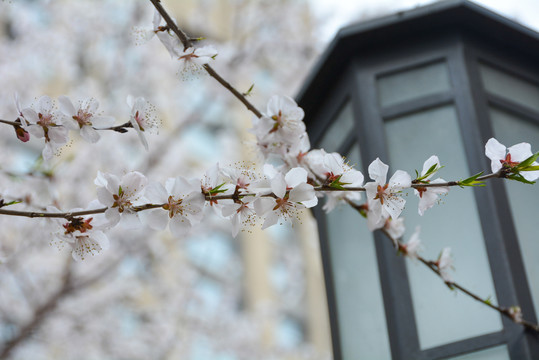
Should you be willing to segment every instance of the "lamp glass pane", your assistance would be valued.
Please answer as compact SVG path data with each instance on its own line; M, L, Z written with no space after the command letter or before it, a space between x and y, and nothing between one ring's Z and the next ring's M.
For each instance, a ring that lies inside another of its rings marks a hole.
M485 65L480 65L480 71L485 89L494 94L508 99L537 111L539 111L539 86L532 83L505 73L501 71Z
M391 359L390 349L384 307L384 301L381 290L374 239L358 212L349 206L341 205L326 215L330 252L336 296L338 321L341 339L342 359ZM356 143L349 155L350 160L359 165L359 148Z
M536 313L539 313L539 282L534 279L539 278L539 262L537 259L539 252L539 239L537 227L537 214L539 214L539 184L529 185L514 181L504 181L509 198L509 202L519 241L520 247ZM496 139L508 147L521 142L527 142L531 144L533 153L539 151L539 125L519 118L514 115L494 109L490 109L490 114Z
M430 95L451 90L450 80L446 62L439 62L403 71L382 76L378 80L377 85L379 104L383 108Z
M338 147L344 142L347 137L354 129L354 118L351 103L347 102L339 112L326 130L318 144L318 148L326 150L328 152L332 152L337 151Z
M456 282L485 298L489 296L496 303L495 293L473 190L469 188L462 189L457 187L451 189L448 196L442 196L439 204L426 211L422 217L417 214L418 199L411 190L406 198L406 207L402 215L406 220L407 229L404 239L409 239L417 225L421 226L420 238L424 248L420 254L430 260L436 260L441 250L449 246L453 255L455 271L450 272ZM420 263L406 261L421 349L425 349L501 330L502 326L499 314L465 295L449 289L440 278ZM461 179L470 176L454 105L449 105L394 119L386 123L386 133L391 165L388 179L396 169L403 169L413 176L415 168L420 172L426 159L434 154L439 157L441 165L445 166L433 179L439 176L447 180Z
M455 357L448 358L447 360L510 360L510 356L506 345L503 345L467 354Z

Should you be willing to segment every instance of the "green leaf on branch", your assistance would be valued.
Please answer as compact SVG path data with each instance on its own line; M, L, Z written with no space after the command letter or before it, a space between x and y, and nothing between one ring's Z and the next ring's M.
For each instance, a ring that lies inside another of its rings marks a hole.
M416 170L415 169L416 175L415 183L416 182L423 183L427 183L430 181L426 181L424 180L430 177L435 173L441 169L443 168L443 166L439 166L439 164L433 164L427 171L423 176L420 176L418 171Z
M344 185L348 185L351 183L346 183L340 182L340 180L342 177L342 175L339 176L329 184L329 187L341 190L345 190Z
M492 305L492 297L490 295L487 297L488 298L484 300L484 303L488 305Z
M0 208L3 207L16 204L22 203L22 201L16 200L9 202L5 203L3 199L0 199Z
M229 189L222 189L222 188L225 184L224 182L216 187L209 190L208 193L209 195L213 195L226 192Z
M242 94L245 96L250 96L254 88L254 83L253 83L248 90L244 93Z
M476 179L481 176L484 173L482 172L479 173L474 175L468 178L458 181L457 183L460 187L471 186L485 186L485 183L482 181Z
M514 170L519 171L534 171L526 168L532 167L536 167L538 166L533 166L533 164L537 159L539 156L539 152L537 152L523 161L518 164L518 165L514 167Z
M513 180L528 184L535 184L535 181L530 181L526 179L519 173L516 173L506 176L507 179Z

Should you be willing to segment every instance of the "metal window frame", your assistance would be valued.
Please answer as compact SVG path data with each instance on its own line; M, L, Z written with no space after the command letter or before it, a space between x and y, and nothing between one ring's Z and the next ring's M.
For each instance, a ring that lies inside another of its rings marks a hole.
M479 62L496 63L495 67L502 66L502 71L516 74L520 77L539 84L539 78L518 70L523 64L514 58L496 55L495 49L457 32L420 44L405 44L401 47L369 54L368 58L353 60L330 91L332 97L328 98L310 121L314 147L347 101L351 101L356 126L355 133L346 138L338 149L327 149L343 153L353 145L349 139L355 139L360 145L364 174L371 160L377 156L387 163L388 155L384 130L384 121L403 115L449 104L453 104L457 112L461 136L469 158L468 165L471 174L489 168L484 155L484 142L493 135L488 112L489 104L539 123L539 115L520 105L488 93L484 90L479 71ZM382 234L375 234L377 256L391 349L393 359L440 359L464 354L505 344L512 360L539 358L539 338L507 319L502 320L503 330L425 350L420 349L407 274L403 258L396 258L394 249ZM532 321L536 319L527 282L523 285L518 282L526 277L515 231L504 186L500 182L474 192L492 276L498 300L503 305L519 304L525 313ZM427 96L383 109L379 108L375 83L376 79L382 75L434 62L447 61L452 91ZM335 359L341 359L340 338L326 219L320 208L313 211L319 223L321 252L327 291L334 355ZM510 219L505 221L492 221L492 219Z

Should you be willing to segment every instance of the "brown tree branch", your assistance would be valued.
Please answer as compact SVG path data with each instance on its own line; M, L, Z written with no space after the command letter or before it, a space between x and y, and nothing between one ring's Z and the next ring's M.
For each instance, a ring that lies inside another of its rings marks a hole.
M237 90L214 70L211 66L206 64L204 68L208 74L219 82L224 87L229 91L241 102L246 106L249 111L259 118L261 118L262 114L242 93ZM193 46L191 39L178 27L164 8L159 0L150 0L150 1L161 15L167 24L168 28L173 31L180 40L184 46L184 50Z

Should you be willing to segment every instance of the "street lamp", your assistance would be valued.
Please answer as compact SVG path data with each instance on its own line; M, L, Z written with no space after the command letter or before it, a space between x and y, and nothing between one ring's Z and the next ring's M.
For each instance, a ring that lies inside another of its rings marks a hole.
M306 112L307 126L313 147L341 153L366 174L368 164L378 156L394 170L401 169L413 174L430 155L437 154L445 168L438 174L447 180L458 180L491 167L484 153L484 143L493 136L508 147L522 141L531 143L535 152L539 143L539 34L468 1L450 0L347 27L340 31L310 75L298 96L298 103ZM314 210L318 222L328 301L335 359L539 359L539 337L474 300L450 290L429 270L395 255L393 245L380 233L371 234L352 207L341 207L328 214ZM414 198L409 196L404 214L408 230L404 238L409 238L416 224L420 224L425 257L435 260L443 246L451 246L455 260L455 281L504 306L519 305L526 319L536 322L539 311L539 237L536 224L539 211L539 187L499 180L489 182L486 188L452 189L443 202L419 218Z

